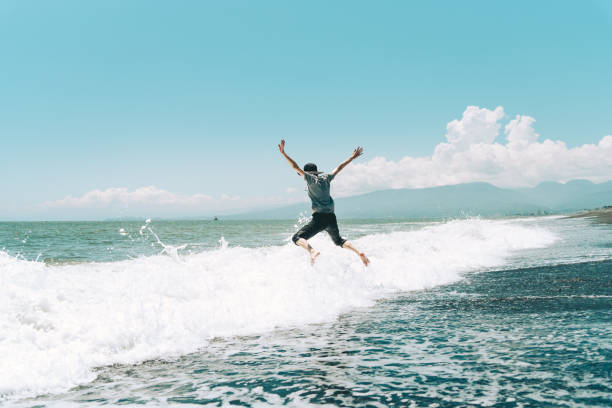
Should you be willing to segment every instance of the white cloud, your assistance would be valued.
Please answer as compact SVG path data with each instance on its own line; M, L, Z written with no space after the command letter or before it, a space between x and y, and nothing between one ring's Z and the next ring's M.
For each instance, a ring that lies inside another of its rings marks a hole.
M508 146L518 150L531 144L536 142L540 135L535 132L532 126L535 121L534 118L527 116L516 115L516 118L510 121L505 128L505 133L507 136Z
M153 186L146 186L130 191L126 188L121 187L117 188L109 188L105 190L92 190L79 197L68 196L63 199L55 201L47 201L43 205L49 207L86 207L94 205L127 204L168 205L198 205L207 204L216 200L213 197L205 194L183 195L176 194ZM228 196L222 195L221 200L227 200L232 199Z
M474 144L481 143L492 143L497 136L500 128L499 120L504 117L504 112L502 107L497 107L495 110L481 109L475 106L468 106L464 113L461 120L455 119L447 124L447 132L446 137L453 146L458 149L464 149Z
M76 197L71 195L59 200L44 202L38 209L55 212L69 210L73 214L87 217L103 214L111 214L124 216L145 214L195 216L213 212L225 213L294 202L287 197L272 196L268 197L251 197L245 198L223 194L217 197L198 193L190 195L182 195L152 186L147 186L132 190L122 187L110 188L103 190L93 190Z
M469 105L460 119L449 122L447 126L446 142L439 143L431 156L419 157L406 156L398 161L387 160L383 157L376 157L365 163L356 163L348 167L335 181L335 194L343 196L382 189L419 188L479 181L489 182L502 187L514 187L533 186L543 181L566 181L577 178L600 182L612 179L612 135L603 137L598 144L587 144L569 149L564 142L547 139L541 142L533 127L535 119L528 116L518 115L507 123L504 130L507 140L505 144L496 142L505 116L503 106L491 110Z

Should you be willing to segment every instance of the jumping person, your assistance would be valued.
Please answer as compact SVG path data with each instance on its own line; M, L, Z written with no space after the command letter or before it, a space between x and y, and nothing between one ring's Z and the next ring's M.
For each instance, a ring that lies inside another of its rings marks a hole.
M356 148L351 156L346 160L336 167L332 173L328 174L317 171L317 166L312 163L305 164L303 170L284 152L285 141L282 139L278 146L281 153L288 161L292 168L296 170L298 174L304 178L308 187L308 195L312 202L312 220L298 231L292 238L294 243L304 248L310 254L311 264L314 264L316 258L320 253L313 248L307 240L323 230L327 231L336 245L350 250L356 253L361 259L366 267L370 262L364 253L359 251L348 241L340 236L336 217L334 213L334 202L330 194L330 183L339 172L346 167L349 163L362 154L363 150L361 147Z

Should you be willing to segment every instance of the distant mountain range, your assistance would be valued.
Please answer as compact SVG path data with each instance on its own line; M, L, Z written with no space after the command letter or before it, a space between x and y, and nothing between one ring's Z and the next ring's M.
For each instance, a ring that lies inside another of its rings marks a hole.
M553 182L544 182L533 188L511 189L500 188L487 183L470 183L432 188L383 190L356 196L335 199L337 216L341 218L389 218L434 219L449 217L474 216L493 217L497 216L538 215L573 212L578 210L596 208L612 204L612 181L597 184L584 180L575 180L564 184ZM277 208L223 217L227 219L294 219L302 212L310 213L310 206L307 202Z

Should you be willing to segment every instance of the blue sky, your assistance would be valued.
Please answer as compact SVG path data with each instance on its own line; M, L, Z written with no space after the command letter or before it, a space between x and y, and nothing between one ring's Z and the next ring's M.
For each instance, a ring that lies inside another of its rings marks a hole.
M469 105L491 110L503 106L499 141L503 141L504 126L518 114L536 119L533 127L541 139L562 140L569 149L598 142L612 131L612 2L606 1L462 1L304 2L194 1L0 1L0 138L2 147L0 219L69 217L70 211L60 205L41 213L40 203L82 196L90 191L124 187L129 192L149 185L185 197L197 194L234 197L236 203L294 200L303 195L301 183L277 152L278 139L287 139L287 150L300 164L312 160L328 171L360 144L365 147L364 164L378 156L396 162L405 157L432 156L435 147L446 140L448 122L461 118ZM191 211L206 213L221 204L216 202ZM98 208L97 216L116 216L116 210Z

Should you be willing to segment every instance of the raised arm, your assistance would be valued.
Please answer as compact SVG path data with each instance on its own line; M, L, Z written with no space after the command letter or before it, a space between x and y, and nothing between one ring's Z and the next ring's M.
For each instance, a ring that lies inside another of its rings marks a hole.
M351 162L356 158L362 155L363 151L363 147L359 147L357 148L356 148L351 156L335 168L332 174L335 176Z
M304 171L299 167L295 161L286 154L284 150L285 142L286 141L282 140L278 146L281 153L287 160L290 164L293 169L297 171L300 176L304 177Z

